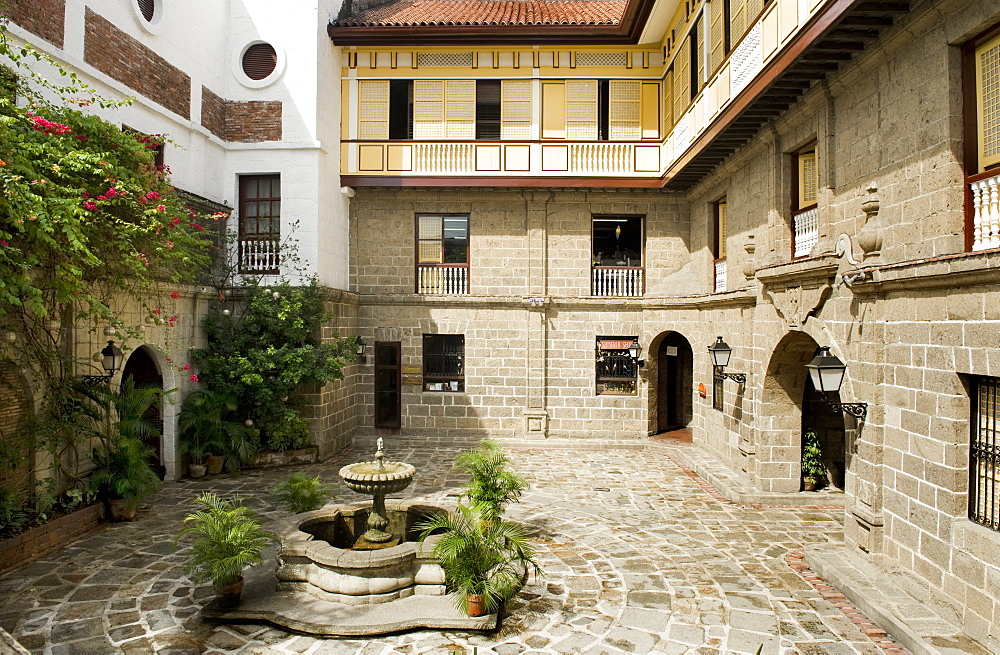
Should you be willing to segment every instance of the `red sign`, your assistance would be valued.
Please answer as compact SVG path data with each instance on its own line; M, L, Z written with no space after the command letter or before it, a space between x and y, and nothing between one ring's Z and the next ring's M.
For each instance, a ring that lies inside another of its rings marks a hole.
M707 397L707 391L706 387L703 383L699 383L698 388L698 393L700 397Z
M633 346L633 340L600 340L600 350L626 350Z

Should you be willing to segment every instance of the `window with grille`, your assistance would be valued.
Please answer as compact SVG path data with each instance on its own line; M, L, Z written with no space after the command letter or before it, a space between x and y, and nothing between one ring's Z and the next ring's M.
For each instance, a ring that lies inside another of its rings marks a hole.
M810 256L818 243L819 230L818 197L818 170L816 145L813 144L792 154L791 212L792 220L792 258Z
M1000 531L1000 489L997 484L1000 480L1000 378L984 377L975 379L973 387L972 427L970 463L969 517L972 521L993 529Z
M714 220L715 226L713 244L713 258L718 260L726 258L726 225L727 203L725 197L714 204Z
M793 189L795 196L793 203L793 210L802 211L816 205L818 196L817 162L815 146L811 146L796 153L795 158L795 182Z
M416 292L422 294L469 294L469 217L465 214L417 214Z
M598 395L635 395L638 369L637 361L630 356L629 349L638 339L634 336L625 337L619 336L599 336L596 340L596 391Z
M976 122L977 126L978 166L977 173L1000 163L1000 35L996 35L975 48Z
M499 140L501 133L501 80L477 80L475 88L475 139L480 140Z
M428 391L440 391L459 392L464 391L464 335L423 334L423 390Z
M280 175L244 175L239 178L239 239L238 243L239 269L241 273L277 273L279 269L280 219L281 194L280 189Z

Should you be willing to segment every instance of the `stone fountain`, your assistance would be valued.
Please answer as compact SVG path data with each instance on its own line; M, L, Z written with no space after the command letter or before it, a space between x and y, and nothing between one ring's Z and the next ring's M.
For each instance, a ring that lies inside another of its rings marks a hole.
M374 461L349 464L339 471L345 483L351 490L373 496L372 502L329 506L289 518L279 532L280 540L275 575L264 574L263 567L248 570L240 606L230 609L219 608L214 600L203 612L206 617L233 621L262 620L301 632L320 635L374 635L416 628L491 630L498 626L498 615L471 618L456 610L446 595L444 572L431 552L438 538L432 535L424 542L418 542L420 521L444 509L409 500L386 502L385 497L409 487L416 471L409 463L384 461L383 442L379 437Z
M397 545L401 537L385 531L390 522L386 515L385 498L387 494L397 493L409 486L415 473L415 467L410 464L402 462L384 462L383 440L380 436L377 441L377 450L374 462L363 462L346 465L339 472L346 485L355 492L373 495L373 500L367 521L368 529L355 545L355 549L368 549L389 547Z

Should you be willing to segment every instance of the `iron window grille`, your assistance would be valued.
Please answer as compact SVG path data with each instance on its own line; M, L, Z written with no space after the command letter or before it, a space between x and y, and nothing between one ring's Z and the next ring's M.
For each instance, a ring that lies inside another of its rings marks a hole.
M464 391L464 335L423 334L423 387L425 391L440 391L459 392Z
M597 337L596 344L596 391L598 395L635 395L638 370L638 363L630 354L628 348L637 338L633 336L628 337Z
M997 485L1000 480L1000 378L984 377L976 379L974 386L970 464L969 518L975 522L1000 532L1000 490Z
M238 256L240 273L275 274L279 272L280 216L281 193L279 175L248 175L240 177L239 230Z

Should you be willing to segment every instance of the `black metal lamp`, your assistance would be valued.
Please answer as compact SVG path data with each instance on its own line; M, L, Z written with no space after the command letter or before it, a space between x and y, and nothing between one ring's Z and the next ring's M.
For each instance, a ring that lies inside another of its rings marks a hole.
M361 336L356 336L356 360L361 363L366 363L366 347L367 345L364 340Z
M114 340L108 340L108 344L99 353L95 353L94 358L95 361L100 361L105 372L105 376L84 376L83 380L85 384L93 385L100 384L107 384L121 366L124 359L124 352L115 344Z
M728 366L732 350L724 341L722 336L718 336L717 341L708 347L716 377L725 379L726 378L734 380L739 384L745 384L748 376L744 373L728 373L723 370Z
M867 403L835 403L829 400L827 394L839 392L846 372L846 366L842 360L831 354L829 347L819 347L815 356L806 366L815 389L821 392L823 399L836 411L850 414L857 418L864 418L867 414Z
M642 349L641 345L639 344L638 339L634 339L628 350L629 350L629 356L634 360L636 364L639 368L643 368L645 364L645 360L639 359Z

